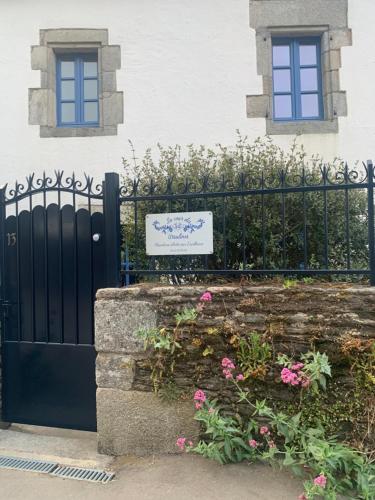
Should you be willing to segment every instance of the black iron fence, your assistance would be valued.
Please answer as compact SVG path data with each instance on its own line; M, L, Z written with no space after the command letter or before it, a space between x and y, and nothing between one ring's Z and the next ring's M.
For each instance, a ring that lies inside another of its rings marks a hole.
M156 182L152 179L146 181L136 180L120 187L120 198L124 265L123 272L129 283L129 276L165 275L169 276L206 275L297 275L301 276L328 275L354 275L368 277L375 286L374 195L374 165L369 161L351 170L347 165L338 171L325 166L311 171L294 172L282 171L270 178L261 175L256 178L242 174L235 178L211 178L207 176L193 182L188 179L179 183L171 178ZM145 241L145 216L150 213L196 212L209 211L213 212L214 250L213 255L191 256L147 256Z
M369 161L353 169L345 166L338 170L323 166L314 170L294 171L281 170L271 177L261 174L257 177L246 174L223 178L204 176L196 180L165 178L121 182L118 174L106 174L104 183L96 186L89 176L82 183L73 176L64 179L63 172L56 172L54 179L44 175L42 179L28 178L25 184L16 183L15 188L0 189L0 229L5 238L10 232L4 229L6 210L13 208L16 224L13 234L18 235L19 216L24 211L34 213L38 205L46 206L53 202L59 211L66 203L67 195L72 198L69 202L78 215L81 205L75 200L83 199L83 205L90 214L102 211L106 222L103 243L106 249L105 268L108 284L119 282L120 266L124 284L150 276L166 276L172 280L176 277L214 275L234 276L238 275L271 276L276 274L290 276L369 276L371 284L375 285L374 194L374 165ZM154 214L208 211L213 213L213 254L207 255L165 256L149 256L146 252L146 214ZM73 231L78 232L77 215L73 219ZM16 246L19 260L21 247Z

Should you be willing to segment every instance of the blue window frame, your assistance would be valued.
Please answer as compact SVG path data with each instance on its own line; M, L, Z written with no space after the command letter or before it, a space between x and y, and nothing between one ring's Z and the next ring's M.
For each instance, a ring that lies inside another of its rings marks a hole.
M57 99L57 124L61 127L92 127L99 126L99 95L98 64L97 53L78 54L73 53L71 54L57 55L57 75L56 79L57 87L56 91Z
M272 38L273 96L273 119L277 121L320 120L324 118L322 91L321 60L320 38L314 37L302 37L298 38Z

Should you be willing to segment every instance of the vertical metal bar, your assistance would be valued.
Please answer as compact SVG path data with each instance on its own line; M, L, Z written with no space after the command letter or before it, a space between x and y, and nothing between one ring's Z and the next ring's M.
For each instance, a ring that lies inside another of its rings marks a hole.
M222 210L223 212L223 242L224 250L223 255L224 269L227 269L227 246L226 227L226 203L227 199L224 195L223 200Z
M242 253L243 269L246 269L246 238L245 234L246 230L245 219L245 203L244 194L242 194L241 199L241 217L242 239ZM245 185L245 180L243 172L241 175L241 190L243 193Z
M60 300L61 327L60 336L60 343L64 343L64 283L63 278L64 274L63 259L63 242L62 244L63 236L62 220L61 203L61 195L60 184L58 190L58 198L59 220L59 262L60 270L59 268Z
M136 199L134 202L134 252L135 268L137 269L139 268L138 253L138 207Z
M31 267L30 271L31 277L31 318L32 338L32 342L35 342L36 339L35 334L35 279L34 256L34 228L33 205L33 196L31 192L29 195L29 201L30 223L30 253Z
M20 266L20 262L19 239L19 215L18 200L16 200L15 212L16 218L16 248L17 270L17 324L18 322L17 333L18 341L22 341L21 332L21 310L20 289L21 285Z
M75 177L73 173L72 180L73 178L72 187L72 201L74 216L74 230L73 234L74 244L74 282L75 304L75 343L79 345L79 316L78 312L79 304L78 275L78 245L77 236L78 238L77 229L77 225L76 202L76 186Z
M90 221L90 294L91 300L90 304L91 312L91 320L92 324L91 333L91 341L94 346L95 342L94 325L95 320L94 315L94 302L95 298L94 283L94 275L93 252L93 228L92 224L91 201L91 191L90 184L89 182L87 187L88 193L88 210Z
M285 223L286 219L285 202L285 192L283 191L281 195L282 199L282 263L283 269L286 269L286 244L285 240L286 238ZM285 185L285 175L284 171L281 172L282 176L282 186L284 189Z
M265 235L265 217L264 196L264 191L263 193L264 187L264 173L262 172L262 179L261 187L262 185L261 204L261 210L262 230L262 266L264 270L266 267L266 256Z
M304 269L306 269L309 267L308 264L308 256L307 235L307 205L306 194L304 190L303 192L303 242L304 262Z
M324 222L324 259L325 269L329 269L329 249L328 244L329 246L328 237L328 213L327 198L328 192L327 194L327 189L324 189L323 194L323 206L324 214L323 212ZM328 172L326 166L324 166L323 171L323 178L324 186L328 185L327 184L327 176Z
M120 214L119 191L119 175L116 173L106 173L105 177L103 195L103 205L105 229L106 275L106 286L111 287L116 287L120 286L121 255L120 248L121 244L120 233Z
M49 312L49 283L48 248L48 231L47 208L46 189L46 185L44 185L43 194L44 218L44 250L45 256L44 254L45 286L45 291L44 289L46 313L45 317L46 321L46 325L47 342L49 342L50 338ZM45 173L44 176L44 184L45 182Z
M204 255L204 265L206 270L208 270L208 254ZM208 204L207 203L207 196L204 196L203 200L204 204L204 211L207 211ZM212 215L213 221L213 225L214 223L214 212Z
M374 223L374 167L372 161L368 159L367 163L368 185L368 230L369 252L369 257L370 279L370 285L375 287L375 246Z
M349 211L349 191L347 187L345 190L345 229L346 249L347 257L346 259L347 269L351 269L350 243L350 234ZM348 166L346 163L345 170L345 181L348 186L349 179L348 170Z

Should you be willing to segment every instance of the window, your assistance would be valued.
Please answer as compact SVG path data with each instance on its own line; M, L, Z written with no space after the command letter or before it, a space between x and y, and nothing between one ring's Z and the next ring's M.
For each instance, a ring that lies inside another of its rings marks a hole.
M98 60L97 53L77 54L73 54L57 55L57 76L56 80L57 88L57 125L60 127L92 127L99 126L99 100L98 77Z
M320 38L301 38L272 38L272 68L273 90L273 117L275 121L316 120L323 120L322 82L320 58Z

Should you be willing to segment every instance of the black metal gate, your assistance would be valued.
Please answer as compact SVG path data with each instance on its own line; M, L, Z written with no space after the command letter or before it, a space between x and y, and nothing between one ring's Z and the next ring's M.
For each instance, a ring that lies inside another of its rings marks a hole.
M119 226L118 191L119 179L117 174L106 174L104 183L94 187L92 178L86 176L85 182L76 181L74 175L65 179L62 172L56 172L54 179L45 176L41 179L28 178L25 185L16 183L15 189L0 189L1 326L2 336L3 421L89 430L96 430L96 401L94 327L94 300L97 289L108 286L117 286L119 281Z

